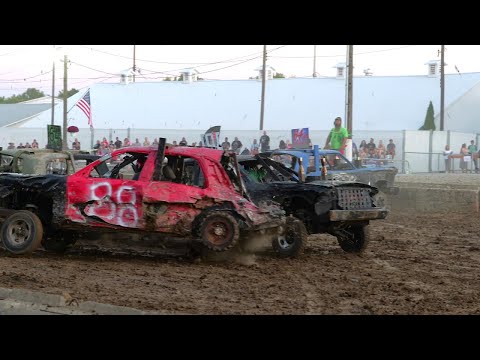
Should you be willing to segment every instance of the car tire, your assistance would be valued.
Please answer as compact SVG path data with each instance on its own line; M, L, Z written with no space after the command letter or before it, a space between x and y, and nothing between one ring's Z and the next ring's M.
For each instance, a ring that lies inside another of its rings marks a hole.
M214 211L205 216L201 222L200 227L199 234L201 238L201 243L208 249L212 251L219 252L228 250L232 248L237 244L240 237L240 229L237 221L230 213L223 211Z
M292 217L288 217L286 220L286 228L284 234L279 235L274 239L272 241L272 245L273 249L278 256L284 258L294 258L300 256L303 252L306 246L308 237L308 233L306 227L302 221L296 218Z
M27 210L21 210L15 212L6 218L2 226L0 231L5 249L14 254L26 254L31 253L41 246L43 235L43 226L41 221L37 215Z
M340 246L345 252L352 253L360 253L364 252L369 242L370 237L368 225L352 225L343 229L341 236L337 236L337 239Z

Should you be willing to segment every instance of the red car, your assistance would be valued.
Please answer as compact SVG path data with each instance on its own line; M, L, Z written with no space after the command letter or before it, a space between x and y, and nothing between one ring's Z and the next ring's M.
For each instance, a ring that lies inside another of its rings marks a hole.
M242 236L248 237L254 232L271 235L274 242L284 243L294 237L306 237L306 231L289 231L290 226L304 226L298 221L287 220L282 209L274 204L263 204L260 208L249 200L239 173L235 155L208 148L167 147L131 147L120 149L97 160L70 176L50 175L37 176L0 174L0 215L7 216L0 231L5 248L14 253L32 252L42 244L51 247L55 244L63 247L75 241L75 237L83 232L122 231L153 233L198 240L208 249L214 251L225 251L235 246ZM301 246L292 251L289 247L289 254L296 255ZM112 159L116 159L117 164L112 166ZM281 252L282 246L273 246Z

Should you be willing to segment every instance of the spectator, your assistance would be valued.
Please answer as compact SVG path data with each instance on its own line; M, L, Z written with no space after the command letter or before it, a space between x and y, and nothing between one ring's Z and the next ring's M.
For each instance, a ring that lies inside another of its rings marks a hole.
M354 143L352 139L352 159L358 159L359 153L358 148L355 142Z
M19 143L19 146L18 144L17 149L23 149L26 147L22 144L24 143Z
M286 142L286 148L288 149L292 149L293 147L292 142L291 144L290 140L287 139Z
M443 154L445 162L445 173L447 173L451 172L451 162L450 155L454 154L453 153L453 151L451 150L449 145L448 144L445 147L445 151L444 149Z
M286 144L284 140L280 140L279 144L278 149L282 150L286 149Z
M202 141L199 141L198 146L198 147L202 148L200 147L203 147L203 145Z
M241 149L243 145L239 139L237 138L239 137L235 137L235 138L231 145L232 145L232 149L235 153L239 154Z
M222 150L228 151L230 148L230 143L228 141L228 137L225 137L225 141L221 144L221 147L224 149Z
M8 143L8 147L7 148L8 150L12 150L15 149L15 144L13 142L9 142L11 143Z
M36 139L33 139L32 146L32 148L37 149L39 148L39 145Z
M153 144L152 145L158 146L159 144L159 142L157 138L154 138Z
M177 141L174 140L172 144L174 146L178 146Z
M248 148L246 146L243 151L242 150L241 155L250 155L250 152Z
M250 149L250 153L253 155L255 155L259 153L259 144L257 143L257 139L253 139L253 142Z
M148 137L145 137L145 139L143 143L143 146L149 146L151 145L149 139L148 141Z
M191 145L192 147L196 147L197 143L195 142L194 141Z
M72 149L75 150L80 150L80 147L81 149L80 143L76 137L74 141L72 144Z
M340 153L345 154L346 141L349 135L347 129L342 126L342 119L338 116L334 121L334 128L330 132L328 136L325 144L325 148L329 148L340 151Z
M107 137L103 137L102 144L103 145L106 147L108 147L109 143L107 139L105 138Z
M364 153L365 152L367 144L365 140L362 140L359 148L361 151L363 148Z
M32 148L30 144L27 142L26 141L25 148Z
M118 139L120 138L116 137L116 141L115 141L114 145L116 149L120 149L122 146L122 141Z
M394 143L393 144L393 139L390 139L386 149L386 154L392 157L390 158L393 159L394 159L396 152L396 147Z
M133 146L141 146L141 143L140 143L138 138L136 138L135 143L134 142Z
M269 144L270 142L270 137L268 136L266 131L264 131L262 136L261 136L259 141L260 143L260 151L262 152L266 152L271 149Z
M372 148L374 151L376 148L376 144L375 146L374 140L375 139L371 138L369 143L367 145L368 152L371 153Z
M382 150L384 153L386 150L385 145L384 145L382 140L379 140L378 149Z
M476 173L477 171L478 173L478 164L477 159L473 159L474 153L476 156L477 150L478 152L477 147L474 140L471 140L471 145L469 145L468 150L469 153L471 154L473 163L474 163Z
M93 149L97 151L97 153L100 148L101 150L102 145L100 141L101 140L97 140L96 144L93 146Z
M115 145L113 141L114 140L110 140L109 145L108 143L108 147L113 146L115 147Z
M462 173L467 172L467 168L468 164L467 163L464 159L464 157L469 155L468 149L467 148L466 143L463 143L460 152L461 155L463 155L460 159L460 167L462 171Z
M130 140L127 138L125 138L123 142L123 147L127 147L131 146Z
M179 146L187 146L188 144L185 138L186 137L182 137L182 139L179 143Z

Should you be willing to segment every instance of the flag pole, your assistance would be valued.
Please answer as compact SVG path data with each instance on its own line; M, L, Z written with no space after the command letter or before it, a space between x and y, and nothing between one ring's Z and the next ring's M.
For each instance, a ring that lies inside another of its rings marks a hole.
M67 111L67 115L68 113L68 112L72 110L74 108L80 99L82 99L85 95L90 89L91 88L88 88L79 99L79 100L76 101L72 107Z

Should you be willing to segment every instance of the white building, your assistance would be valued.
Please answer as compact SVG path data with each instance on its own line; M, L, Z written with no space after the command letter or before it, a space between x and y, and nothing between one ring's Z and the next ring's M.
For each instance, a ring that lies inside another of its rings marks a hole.
M114 83L99 83L91 86L90 90L93 124L94 128L115 129L180 129L203 130L215 125L221 125L223 130L254 130L259 128L261 91L261 82L254 80L211 81L203 80L193 81L197 73L191 70L192 81L139 82L126 84ZM423 125L429 102L433 103L438 130L439 125L438 116L440 108L440 80L437 62L428 62L424 76L355 76L353 82L353 130L417 130ZM337 67L337 76L329 78L306 78L272 79L266 82L266 95L264 128L268 130L287 130L300 127L308 127L312 130L325 130L332 127L333 119L338 116L344 118L345 100L345 72L340 63ZM480 73L446 74L445 109L445 130L472 132L480 132ZM86 89L71 97L68 102L70 124L82 128L88 128L86 115L74 104L85 94ZM20 127L43 128L50 122L50 109L28 121L17 123ZM55 119L62 119L62 103L55 106Z

